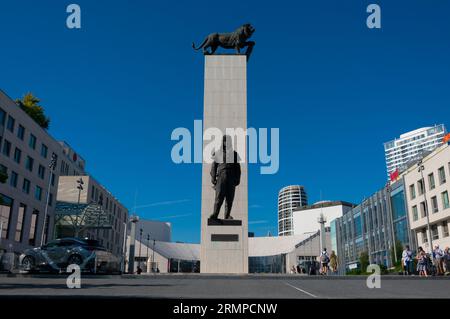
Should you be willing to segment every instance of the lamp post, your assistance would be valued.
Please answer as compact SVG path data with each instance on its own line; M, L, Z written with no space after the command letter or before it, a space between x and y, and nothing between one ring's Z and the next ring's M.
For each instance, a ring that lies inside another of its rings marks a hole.
M140 232L139 247L139 258L138 267L140 267L141 263L141 252L142 240L142 236L143 230L144 229L140 228Z
M80 176L80 179L76 181L78 185L77 186L78 191L79 189L78 198L78 206L80 203L81 196L81 192L84 188L83 187L84 182ZM75 229L75 237L78 237L79 233L79 226L78 221L79 215L77 215Z
M322 251L323 251L325 243L325 224L327 220L326 220L325 216L321 213L317 220L320 225L320 249L319 256Z
M148 234L147 237L147 247L146 262L146 269L147 267L146 271L148 274L149 270L148 264L149 252L149 246L150 234Z
M100 226L100 217L102 212L103 200L103 196L104 195L100 194L98 204L100 208L99 209L97 213L97 240L99 240L100 234L99 230Z
M430 252L434 251L433 250L433 244L431 230L429 217L428 202L427 204L426 189L424 175L423 176L424 166L421 159L417 164L418 166L418 170L421 174L422 183L424 199L425 210L427 225L427 230L430 247Z
M55 169L57 162L57 155L54 153L52 153L51 160L48 166L50 171L49 178L48 186L47 190L46 203L44 212L44 216L42 229L40 246L42 246L44 243L45 232L48 210L50 195L50 191L53 175L53 170Z
M152 272L155 272L154 266L155 246L155 239L153 239L153 243L152 256Z
M130 243L129 254L128 259L129 257L128 264L128 273L134 273L135 250L135 244L136 228L136 224L139 220L139 217L133 214L130 218L131 225L130 234Z
M81 186L85 183L84 182L80 176L80 179L76 181L78 185L77 186L78 191L79 189L78 200L78 204L80 204L81 192L83 190L83 186Z

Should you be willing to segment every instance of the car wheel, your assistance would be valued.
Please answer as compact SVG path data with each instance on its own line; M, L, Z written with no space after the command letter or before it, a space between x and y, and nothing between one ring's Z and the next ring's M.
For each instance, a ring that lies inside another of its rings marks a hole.
M22 266L24 270L30 272L34 270L35 266L35 262L33 257L29 256L25 256L22 261Z
M82 258L78 255L73 255L69 257L68 261L68 265L74 264L79 265L83 264L82 263Z

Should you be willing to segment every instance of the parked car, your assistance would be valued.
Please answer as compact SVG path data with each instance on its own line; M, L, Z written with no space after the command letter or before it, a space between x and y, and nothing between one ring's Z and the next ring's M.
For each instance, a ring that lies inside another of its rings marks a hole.
M31 249L27 249L19 258L19 264L21 269L30 272L43 271L59 272L66 271L68 266L72 264L79 265L82 271L86 271L94 273L120 273L120 259L105 249L95 240L76 238L61 238L50 242L45 245Z

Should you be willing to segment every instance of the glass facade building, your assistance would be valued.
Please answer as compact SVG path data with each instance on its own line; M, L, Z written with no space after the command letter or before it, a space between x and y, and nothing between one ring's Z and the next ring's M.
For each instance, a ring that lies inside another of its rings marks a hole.
M331 223L331 240L333 248L337 252L341 265L345 266L343 272L355 268L359 265L359 259L363 251L368 253L370 263L392 267L396 261L391 252L397 240L403 245L409 244L412 247L406 207L405 202L404 182L400 181L392 185L388 185L375 193L351 210Z

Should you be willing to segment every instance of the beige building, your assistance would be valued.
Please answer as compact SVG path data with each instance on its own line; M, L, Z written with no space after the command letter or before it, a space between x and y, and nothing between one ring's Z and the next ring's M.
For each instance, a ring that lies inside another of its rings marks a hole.
M432 241L433 246L437 244L442 248L450 245L450 240L448 224L450 220L450 205L449 201L450 185L450 145L444 144L423 158L422 162L411 166L405 171L404 176L409 219L411 228L416 234L417 246L421 246L428 252L431 250L430 241ZM427 225L429 221L430 231L428 231Z
M62 207L62 203L83 204L90 204L101 206L102 214L101 224L85 229L80 236L85 236L99 240L101 245L116 255L123 255L126 237L125 236L127 227L128 215L128 211L126 207L120 203L118 199L113 195L103 186L92 177L87 175L82 176L61 176L59 179L57 197L58 205ZM83 182L81 191L78 187L80 178ZM57 214L65 212L57 212Z
M18 254L31 247L37 246L53 237L54 210L59 176L66 175L81 174L84 170L84 160L78 156L74 156L75 152L64 143L58 142L43 129L8 96L0 90L0 170L6 177L5 183L0 183L0 248ZM56 157L56 165L51 175L49 165L54 153ZM44 228L44 215L46 222ZM45 228L44 237L42 234ZM46 205L48 197L48 206Z

